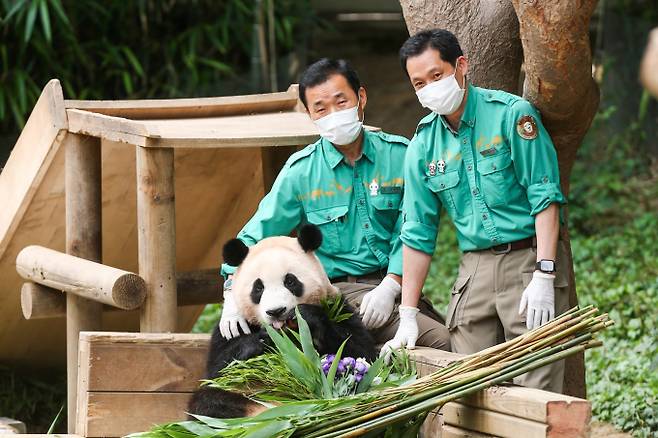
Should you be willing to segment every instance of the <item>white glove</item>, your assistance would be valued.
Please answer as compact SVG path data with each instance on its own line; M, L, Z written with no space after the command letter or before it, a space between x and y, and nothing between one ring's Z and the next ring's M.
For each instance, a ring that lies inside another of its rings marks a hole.
M399 326L394 338L385 343L380 352L380 357L384 356L387 363L388 363L393 350L405 347L408 349L414 349L419 333L416 316L419 311L418 308L406 306L399 306L399 318L400 316Z
M533 277L531 281L523 292L519 308L519 315L522 315L527 307L526 324L528 329L531 330L553 319L555 315L555 308L554 275L541 272L534 272Z
M389 318L394 309L395 301L401 292L401 286L395 280L390 277L386 276L381 283L365 295L362 300L360 307L360 314L364 324L367 329L373 329L381 327Z
M220 332L224 338L231 339L234 337L240 336L238 325L241 327L244 334L250 334L251 332L247 322L240 313L234 301L230 290L225 290L223 296L224 296L224 300L222 312L219 324Z

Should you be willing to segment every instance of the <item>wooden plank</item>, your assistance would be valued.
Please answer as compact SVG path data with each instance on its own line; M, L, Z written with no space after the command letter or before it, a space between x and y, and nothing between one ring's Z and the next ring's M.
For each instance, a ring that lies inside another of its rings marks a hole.
M118 101L104 100L100 101L86 100L65 100L64 104L67 109L79 109L106 115L134 119L215 117L227 115L250 114L257 113L292 110L297 102L297 88L292 86L285 92L236 96L200 98L128 100Z
M146 292L146 286L144 280L136 274L78 257L56 251L36 245L31 245L23 249L18 255L16 261L17 272L25 279L96 302L127 310L137 309L143 303ZM71 244L76 247L80 247L80 238ZM99 222L96 236L100 241L100 224ZM100 258L100 247L97 254ZM98 214L100 222L100 211Z
M477 408L456 403L448 403L441 410L445 424L456 426L461 428L498 436L505 438L544 438L548 436L549 425L517 417Z
M51 80L44 88L17 141L3 170L0 174L0 197L2 204L0 211L0 258L3 255L16 230L45 175L49 165L54 158L65 135L68 126L64 106L62 90L58 80Z
M147 431L157 424L187 419L185 413L191 393L121 393L103 392L99 393L91 392L89 396L89 409L83 429L85 437L117 437L136 432Z
M87 344L83 367L87 368L85 386L80 389L91 392L98 391L167 392L191 392L198 388L200 379L204 378L207 353L210 337L206 334L175 334L167 335L159 334L89 332L81 334L81 343Z
M494 436L482 433L459 428L454 426L448 425L443 425L440 437L443 438L498 438Z
M145 146L147 136L157 136L157 133L149 132L143 124L139 122L119 117L113 117L82 110L72 109L66 111L69 123L69 132L73 133L82 134L119 142L140 146Z
M101 142L96 138L72 134L67 137L65 154L66 220L66 252L87 263L100 262L102 253L101 238L102 223L101 202ZM67 337L67 382L68 432L74 432L77 402L78 335L81 330L99 330L102 325L102 304L73 294L68 294L66 323ZM55 259L56 252L42 248L32 246L25 249L33 248L38 250L31 253L36 261L45 252L47 258ZM60 266L56 261L51 267L55 272L53 277L57 278ZM45 279L44 263L37 263L41 268L40 276ZM86 272L82 268L79 273Z
M427 416L421 427L419 434L420 438L433 438L442 437L442 433L443 423L441 414L436 410L432 410Z
M141 307L140 330L144 332L175 332L177 327L176 262L175 194L174 181L174 151L165 149L153 149L137 148L137 205L139 274L146 281L147 289L146 303Z

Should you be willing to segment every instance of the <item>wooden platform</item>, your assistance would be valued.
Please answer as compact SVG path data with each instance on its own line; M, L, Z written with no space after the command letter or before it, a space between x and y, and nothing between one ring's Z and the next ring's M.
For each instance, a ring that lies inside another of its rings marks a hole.
M147 334L83 332L80 338L78 386L79 390L76 433L87 437L117 436L149 429L154 424L186 419L185 411L188 400L204 373L209 336L190 334ZM588 436L591 407L588 401L543 391L513 386L492 388L460 402L447 404L440 413L431 413L424 426L423 437L492 437L528 438L559 437L568 438ZM426 348L419 348L413 352L420 374L429 373L461 357L457 354Z
M52 80L44 89L0 177L0 362L38 367L64 365L66 357L65 323L63 318L24 320L20 303L21 280L14 267L18 251L29 245L38 245L65 252L64 149L73 133L92 133L102 139L102 263L132 272L138 272L136 194L136 148L152 146L174 148L176 240L176 272L185 272L218 267L221 243L234 236L254 211L267 186L276 174L274 169L284 161L292 148L314 142L318 135L308 118L296 111L297 93L294 88L287 92L262 95L219 98L133 101L65 101L58 81ZM103 330L137 331L139 327L139 312L116 311L103 314ZM188 331L195 321L202 306L179 307L178 331ZM275 146L283 146L281 155L273 152Z

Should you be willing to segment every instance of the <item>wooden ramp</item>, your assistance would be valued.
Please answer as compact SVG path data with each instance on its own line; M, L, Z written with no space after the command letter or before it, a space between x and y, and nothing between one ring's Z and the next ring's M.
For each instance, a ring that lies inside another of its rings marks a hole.
M138 273L138 244L136 176L136 150L153 148L172 149L174 153L176 236L175 240L176 272L186 272L219 267L221 244L236 233L251 215L285 159L294 148L317 140L315 126L298 110L297 90L294 86L286 92L261 95L214 98L134 101L64 101L59 81L51 80L44 89L0 176L0 363L26 365L32 367L64 365L66 360L66 331L64 317L25 320L21 311L21 287L24 282L17 274L15 263L18 252L28 245L39 245L65 253L65 203L64 152L68 143L81 134L100 139L102 159L102 264ZM139 331L139 311L103 312L102 329L110 331ZM189 331L203 307L197 305L178 308L178 331Z

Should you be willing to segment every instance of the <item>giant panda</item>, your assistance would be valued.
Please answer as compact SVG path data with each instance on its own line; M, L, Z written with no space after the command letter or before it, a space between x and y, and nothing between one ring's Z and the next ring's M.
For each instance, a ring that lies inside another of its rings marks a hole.
M340 345L348 338L342 356L363 357L373 361L376 357L375 343L353 308L344 301L344 311L353 313L349 319L339 322L332 322L327 316L321 305L322 299L339 294L338 289L331 284L319 260L314 253L322 241L322 234L315 225L305 225L300 230L297 238L287 237L272 237L264 239L250 248L238 239L229 240L222 249L225 262L236 267L232 291L236 303L249 324L251 332L228 340L222 336L217 325L213 331L207 362L207 378L210 379L234 360L244 360L263 354L271 342L263 325L267 324L277 329L290 325L296 308L309 326L316 349L320 355L336 353ZM264 409L261 405L251 401L241 395L214 388L202 387L194 393L188 407L188 413L220 418L231 418L255 415Z

